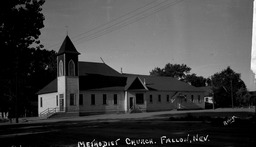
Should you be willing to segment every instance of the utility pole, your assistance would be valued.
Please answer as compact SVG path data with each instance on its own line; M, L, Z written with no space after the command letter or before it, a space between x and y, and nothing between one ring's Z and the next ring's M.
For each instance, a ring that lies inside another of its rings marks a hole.
M211 79L211 83L212 89L211 87L212 90L212 95L213 93L212 97L213 105L213 111L215 109L215 105L214 96L214 87L212 77Z
M16 53L16 68L15 83L15 89L16 93L15 102L15 117L16 123L19 123L19 119L18 114L19 114L18 109L18 101L19 93L18 95L19 91L19 75L18 77L19 71L19 48L17 48L16 51L17 55Z
M232 108L234 108L233 99L233 92L232 79L230 80L231 90L231 96Z
M215 109L215 105L214 96L214 91L213 94L213 99L212 97L213 105L213 111Z

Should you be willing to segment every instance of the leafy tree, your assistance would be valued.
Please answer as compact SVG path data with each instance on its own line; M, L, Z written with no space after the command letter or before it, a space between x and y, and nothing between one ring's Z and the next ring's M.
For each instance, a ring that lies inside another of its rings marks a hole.
M186 75L185 79L185 83L186 82L196 87L202 87L206 86L206 81L208 80L201 76L197 76L194 72L193 74L190 74Z
M150 75L159 76L164 76L165 75L164 70L158 67L157 67L151 71L150 74Z
M27 98L24 101L24 106L23 113L27 113L27 115L33 115L38 114L37 111L37 106L33 104L37 103L37 97L36 92L37 92L43 87L55 78L56 78L56 73L57 67L56 62L57 56L55 51L42 50L38 49L31 49L31 56L29 70L27 73L28 77L27 75L26 84L27 84L26 89L23 90L25 94L23 98Z
M41 12L42 8L40 7L44 4L44 0L10 0L6 1L0 1L0 46L1 50L0 65L0 80L1 84L0 89L0 93L3 93L0 99L0 103L8 101L10 105L8 109L15 109L16 122L18 122L18 113L20 109L23 109L23 100L21 100L25 94L24 92L27 87L28 81L27 81L30 64L31 55L29 49L30 48L43 48L38 39L40 33L40 29L44 27L43 23L44 17Z
M176 78L179 80L184 81L196 87L199 87L206 86L207 79L201 76L197 76L197 75L193 73L194 74L189 74L191 68L184 64L173 64L167 63L163 69L157 67L150 72L150 75L159 76L167 76L171 77Z
M246 90L246 86L240 77L240 74L235 72L229 67L226 67L228 68L218 73L216 73L211 77L212 81L215 99L216 104L220 107L225 107L232 106L232 100L234 105L237 105L236 100L237 94L236 92L241 88L245 88ZM232 99L233 96L233 101Z
M247 90L247 89L243 87L239 89L238 90L236 93L236 102L237 106L249 106L252 101L251 100L251 96Z
M159 76L167 76L176 78L180 80L184 80L186 75L190 72L191 68L184 64L172 64L168 63L168 65L167 63L163 69L162 69L158 67L157 67L150 72L150 75Z

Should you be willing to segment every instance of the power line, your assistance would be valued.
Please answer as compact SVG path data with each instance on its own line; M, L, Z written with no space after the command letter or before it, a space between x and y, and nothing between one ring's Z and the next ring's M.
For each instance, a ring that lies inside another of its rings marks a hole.
M107 25L119 20L120 19L121 19L135 12L148 6L157 2L158 1L160 0L155 0L157 1L153 1L149 3L148 3L145 5L129 12L124 14L125 15L121 15L121 16L114 19L108 22L95 27L90 30L75 36L74 36L70 38L74 39L85 34L87 34L93 31L101 28L105 26L107 26ZM52 48L52 49L57 47L58 44L58 46L62 43L60 42L59 42L55 44L50 46L50 47L47 48Z
M160 7L155 10L154 10L146 15L146 14L133 19L129 21L125 23L125 21L128 21L126 20L122 21L118 23L117 24L121 24L116 26L116 24L109 27L102 30L100 30L95 33L91 35L80 38L76 40L75 41L75 42L79 40L83 39L83 41L88 41L102 36L106 34L122 28L128 25L141 20L142 19L147 17L153 14L163 10L171 6L181 2L182 1L184 0L181 0L171 3L165 5ZM124 22L123 24L121 23Z
M103 27L114 22L120 20L118 19L122 19L122 18L127 16L135 12L136 11L137 11L146 7L156 2L156 1L160 1L158 0L154 1L153 1L145 5L134 10L129 12L114 19L106 23L100 25L94 28L93 28L90 30L80 34L73 37L74 38L81 36L84 34L86 34L98 29Z
M107 26L102 29L97 31L98 32L91 34L93 35L97 33L102 31L103 29L103 31L110 28L115 26L116 25L126 21L133 18L134 17L135 17L146 12L146 11L150 11L149 10L154 8L155 7L156 7L161 4L165 2L166 2L166 0L162 2L152 6L152 7L147 8L144 10L137 12L135 12L142 9L140 8L144 8L144 6L135 10L136 11L131 11L128 13L126 13L129 15L122 15L124 16L119 18L119 19L123 19L124 20L122 20L117 22L113 24L109 23L110 24L112 25L108 26ZM133 14L127 18L124 19L124 18L124 17L130 15L128 14ZM76 40L79 40L84 38L86 37L82 37L82 38ZM157 2L156 0L155 2ZM146 4L145 6L147 6Z
M81 40L86 41L88 41L102 36L106 34L122 28L128 25L136 22L141 20L142 19L154 14L165 9L169 7L177 4L183 1L184 0L177 0L173 2L169 3L165 3L169 0L165 1L167 0L158 3L159 0L158 1L154 1L147 4L134 10L127 13L121 16L116 18L111 21L104 24L98 26L90 30L80 34L73 37L75 43ZM56 46L60 44L59 42L58 44L52 45L55 46ZM79 38L76 38L80 36L83 36Z

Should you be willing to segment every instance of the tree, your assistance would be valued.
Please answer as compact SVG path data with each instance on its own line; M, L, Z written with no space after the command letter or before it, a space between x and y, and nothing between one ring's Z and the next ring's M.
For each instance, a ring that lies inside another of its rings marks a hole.
M237 105L236 100L237 94L236 92L241 88L245 88L246 90L246 87L243 81L241 80L240 75L240 74L235 72L229 67L226 68L226 69L218 73L216 73L211 77L212 81L212 83L215 99L214 97L216 104L220 107L225 107Z
M157 67L150 72L150 75L159 76L167 76L175 78L179 80L184 81L188 83L193 86L197 87L201 87L206 86L207 81L208 80L201 76L197 76L194 72L193 74L189 74L191 68L184 64L173 64L167 63L163 69Z
M0 8L0 46L1 50L0 65L0 80L1 84L0 89L0 93L3 93L3 97L1 97L1 102L10 101L9 109L15 109L16 122L18 122L18 118L21 107L18 107L19 102L24 102L18 99L25 95L23 89L26 88L27 81L26 81L28 74L30 62L31 55L29 49L32 48L38 48L38 49L43 47L38 39L40 33L40 29L44 27L43 23L44 17L41 12L42 8L40 7L44 4L44 0L11 0L7 1L1 1Z
M186 82L196 87L202 87L206 86L207 79L201 76L197 76L194 72L193 74L190 74L186 75L185 79L185 83Z
M239 89L238 90L236 93L236 105L239 106L248 106L250 105L252 101L251 100L251 96L247 90L247 89L243 87Z
M157 67L151 71L150 74L150 75L159 76L164 76L165 75L164 70L158 67Z
M157 67L150 72L150 75L159 76L165 76L172 77L176 78L180 80L184 80L186 75L190 72L191 68L184 64L172 64L168 63L168 65L167 63L163 69L162 69L158 67Z
M23 112L23 114L32 115L38 114L37 111L37 106L33 104L37 103L37 97L36 93L47 84L51 81L56 78L57 68L57 56L56 52L52 50L52 51L37 49L30 49L31 53L31 56L29 70L27 73L26 84L26 86L23 91L24 91L24 97L23 95L24 101L23 107L24 109L20 112Z

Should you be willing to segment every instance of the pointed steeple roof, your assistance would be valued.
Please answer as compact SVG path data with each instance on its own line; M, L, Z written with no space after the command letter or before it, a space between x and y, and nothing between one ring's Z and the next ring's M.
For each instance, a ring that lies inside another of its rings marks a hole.
M67 35L60 48L58 52L58 56L59 55L66 53L79 54L80 54L76 49L68 35Z

